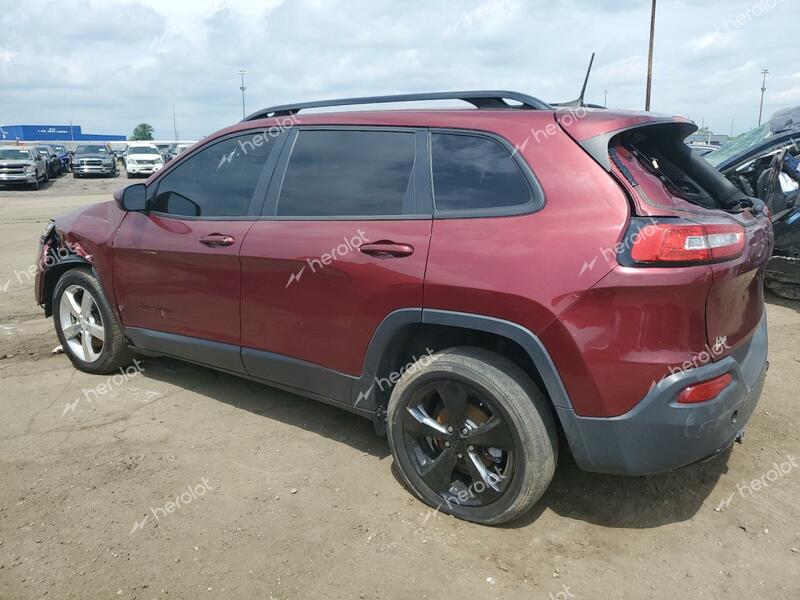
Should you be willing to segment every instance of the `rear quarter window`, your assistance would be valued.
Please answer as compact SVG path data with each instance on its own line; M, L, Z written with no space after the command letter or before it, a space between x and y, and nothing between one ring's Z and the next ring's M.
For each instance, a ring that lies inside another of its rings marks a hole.
M534 193L520 166L506 147L496 140L481 135L454 133L431 133L431 152L434 200L437 213L479 213L500 214L507 212L515 214L534 207Z

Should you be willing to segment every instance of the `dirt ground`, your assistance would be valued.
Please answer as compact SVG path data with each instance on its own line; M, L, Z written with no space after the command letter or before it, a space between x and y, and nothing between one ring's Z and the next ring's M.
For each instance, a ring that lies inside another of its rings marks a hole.
M67 175L38 192L0 190L0 520L0 598L263 598L505 598L545 599L800 598L800 304L769 298L771 368L762 400L747 429L744 442L717 461L654 477L626 478L581 473L564 451L552 488L530 515L506 528L483 528L431 512L398 484L385 438L375 436L371 423L325 405L209 370L165 359L142 360L142 370L112 379L76 372L65 356L49 353L58 344L51 323L33 303L32 281L25 272L34 260L37 239L50 216L83 204L105 199L126 180L74 180Z
M15 185L6 185L0 184L0 198L34 198L64 196L81 196L85 198L80 204L87 203L86 197L91 195L106 194L108 198L114 191L131 183L138 183L145 180L140 178L128 179L122 163L117 162L117 175L104 177L95 176L74 178L71 173L64 174L46 183L41 182L39 191L32 191L23 186Z

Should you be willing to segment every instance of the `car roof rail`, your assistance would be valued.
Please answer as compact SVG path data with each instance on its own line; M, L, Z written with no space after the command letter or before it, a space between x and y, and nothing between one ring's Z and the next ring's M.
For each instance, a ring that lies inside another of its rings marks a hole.
M246 116L242 121L250 121L258 119L293 115L302 110L314 108L371 104L439 100L461 100L471 104L479 109L523 109L546 110L553 109L550 105L534 97L519 92L496 90L477 90L471 91L437 92L374 96L334 99L276 106L263 109ZM518 101L522 106L517 106L507 103L506 100Z

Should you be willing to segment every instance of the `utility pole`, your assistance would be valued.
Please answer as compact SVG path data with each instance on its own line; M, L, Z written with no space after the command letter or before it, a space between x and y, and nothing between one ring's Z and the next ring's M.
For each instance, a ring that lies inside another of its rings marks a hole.
M608 89L605 89L604 92L604 107L607 108L607 101L608 93Z
M766 77L769 72L767 69L761 71L763 77L761 91L761 99L759 113L758 125L760 126L762 123L764 97L766 89Z
M645 111L650 111L651 103L652 81L653 59L655 27L656 11L656 0L652 0L652 6L650 28L648 60L647 80L646 91Z
M173 119L174 137L174 141L177 142L178 138L178 132L176 122L175 108L175 104L173 102L172 107Z
M240 88L242 95L242 115L244 120L246 115L245 112L245 88L246 90L245 84L244 77L246 73L246 70L242 69L238 71L241 77L241 84Z
M733 135L734 127L734 123L735 119L732 119L731 123L730 136L732 139Z

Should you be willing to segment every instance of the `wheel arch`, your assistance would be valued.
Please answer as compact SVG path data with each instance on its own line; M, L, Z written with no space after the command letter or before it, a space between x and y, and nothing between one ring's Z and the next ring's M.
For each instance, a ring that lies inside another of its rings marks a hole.
M367 351L362 376L355 381L352 390L353 404L375 412L376 429L383 434L385 409L394 383L401 373L421 356L455 346L469 346L487 349L506 357L523 369L544 392L556 412L556 407L573 408L568 394L555 365L543 344L533 332L515 323L485 315L435 309L403 309L392 313L384 319L376 331Z
M52 316L53 310L53 298L57 282L65 272L77 268L84 268L92 272L96 278L97 274L92 264L83 257L76 255L71 255L62 259L44 271L43 275L42 292L42 297L44 301L43 307L45 311L45 316L48 317Z

